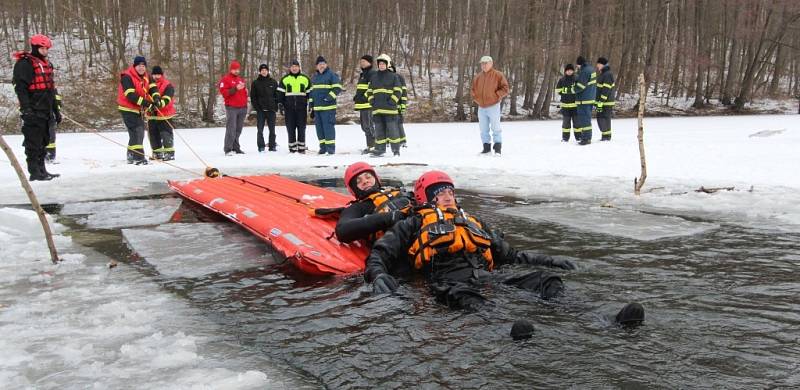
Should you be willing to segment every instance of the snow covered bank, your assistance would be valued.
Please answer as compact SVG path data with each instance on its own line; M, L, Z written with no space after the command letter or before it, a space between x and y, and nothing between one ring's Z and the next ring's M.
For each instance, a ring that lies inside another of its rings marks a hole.
M229 174L273 172L304 177L341 177L345 166L359 160L368 160L375 165L421 163L428 166L406 165L380 167L380 174L410 183L423 171L435 168L451 172L459 187L489 193L513 195L529 199L611 205L618 208L685 215L761 227L800 230L800 179L796 173L799 162L800 124L796 116L754 116L646 119L645 139L649 174L642 197L633 196L633 179L639 175L639 155L636 137L636 121L632 119L614 120L613 142L584 146L560 142L560 121L512 122L503 124L503 157L479 156L480 142L477 123L406 124L409 146L399 158L370 159L359 154L364 142L363 134L357 125L337 126L337 156L291 155L286 151L286 135L283 127L277 127L279 152L264 154L255 153L255 128L246 128L241 138L245 155L225 157L222 152L223 128L179 130L209 164ZM63 134L58 140L59 165L49 168L63 176L52 182L36 182L34 186L44 202L66 202L166 192L165 180L189 178L193 175L159 163L142 167L127 165L124 160L125 150L93 134ZM0 204L25 203L26 199L9 167L0 171ZM203 166L176 137L177 165L201 173ZM724 191L712 194L694 192L700 187L735 187L734 191ZM22 157L21 136L8 136L18 156ZM126 133L109 133L110 138L127 143ZM313 148L316 138L312 125L307 131L307 139Z
M55 238L64 262L56 266L51 264L38 219L32 211L0 207L0 335L0 382L3 388L98 388L190 388L231 389L298 388L306 385L289 377L257 354L242 350L235 343L225 339L225 333L196 310L162 290L150 280L124 263L110 270L107 266L108 258L72 243L69 237L58 234ZM56 225L56 232L63 232L63 226Z

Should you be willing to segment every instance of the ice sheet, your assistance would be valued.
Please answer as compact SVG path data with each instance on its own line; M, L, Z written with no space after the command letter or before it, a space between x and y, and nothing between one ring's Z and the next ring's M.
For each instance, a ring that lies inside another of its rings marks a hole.
M4 389L28 388L47 389L87 388L106 389L130 388L157 389L171 388L250 389L276 388L281 389L309 388L308 380L285 372L283 368L263 358L259 352L243 349L217 324L206 319L206 315L166 292L148 278L124 263L110 270L105 265L111 260L91 250L71 243L68 237L55 235L63 262L54 266L47 261L47 247L41 235L37 236L36 216L32 211L0 208L0 335L0 386Z
M88 215L84 217L77 221L93 229L109 229L160 224L168 222L181 203L181 198L170 198L88 202L66 204L60 213L64 215Z
M503 214L525 218L537 221L543 221L560 224L574 229L623 237L645 241L655 240L665 238L698 234L720 227L717 224L691 221L675 216L649 214L633 210L612 207L590 206L572 203L546 203L541 204L506 208L498 211Z
M149 263L155 266L161 275L169 277L182 277L193 278L213 273L251 268L274 263L273 257L268 253L266 244L246 231L232 224L222 223L193 223L191 224L167 224L152 228L123 229L122 233L129 246Z

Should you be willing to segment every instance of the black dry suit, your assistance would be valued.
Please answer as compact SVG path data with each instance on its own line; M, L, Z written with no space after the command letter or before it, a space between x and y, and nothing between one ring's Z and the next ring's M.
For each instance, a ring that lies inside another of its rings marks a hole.
M505 264L520 264L539 265L569 269L575 268L571 262L512 248L498 233L493 231L485 224L460 209L441 210L433 207L424 207L417 210L415 214L397 223L381 238L374 245L366 265L365 280L374 283L375 292L388 292L397 288L396 280L388 275L388 270L397 262L410 262L411 266L429 277L431 290L438 301L452 308L477 309L486 301L475 288L479 285L493 279L491 272L495 267ZM540 293L542 297L547 298L557 295L563 288L561 277L547 272L537 271L502 281L508 284Z
M355 191L359 200L352 202L340 214L335 230L338 241L347 243L361 239L366 240L370 245L384 234L383 233L408 215L413 208L412 195L393 188L380 188L377 182L373 189L365 191ZM355 184L350 188L355 188Z

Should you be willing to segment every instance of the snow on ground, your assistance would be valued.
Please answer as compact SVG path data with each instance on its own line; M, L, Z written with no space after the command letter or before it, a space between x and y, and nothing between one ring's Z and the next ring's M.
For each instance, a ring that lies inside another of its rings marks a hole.
M580 202L585 204L613 206L620 209L695 216L717 221L796 231L800 229L800 181L796 172L800 157L797 152L800 141L800 121L793 115L680 118L650 118L645 120L645 141L648 166L648 176L642 196L633 196L633 179L641 173L635 119L621 119L613 121L614 135L611 143L596 142L588 146L560 142L560 121L510 122L503 124L503 157L481 156L477 123L431 124L406 124L409 147L402 150L402 156L373 159L360 155L364 136L357 125L337 125L337 156L297 155L287 153L285 129L278 126L279 152L260 154L255 152L255 128L246 127L240 140L247 154L227 157L222 154L223 128L178 130L208 164L232 175L278 172L285 175L311 177L342 177L345 166L361 159L382 166L378 173L410 183L421 173L430 169L443 169L453 176L459 188L539 200ZM93 134L62 134L57 140L60 165L49 166L51 171L62 173L62 177L51 182L35 182L34 187L44 203L62 203L166 192L165 180L200 177L204 166L176 136L177 159L174 164L191 172L186 172L164 164L134 166L125 164L125 149ZM0 204L27 203L26 198L10 167L0 170ZM24 159L20 136L7 136L19 159ZM712 194L694 192L700 187L735 187L735 191L723 191ZM127 133L105 134L122 143L127 143ZM315 133L312 125L307 131L308 143L315 148ZM402 163L429 164L425 166L406 165Z
M51 264L38 219L33 211L0 207L0 329L0 382L3 388L59 389L64 388L176 388L231 389L296 388L303 386L254 353L240 350L236 343L223 339L224 332L182 301L163 291L146 277L126 264L120 264L112 269L107 268L108 258L72 243L69 237L60 234L55 236L63 262L56 266ZM56 232L64 231L63 226L55 225Z

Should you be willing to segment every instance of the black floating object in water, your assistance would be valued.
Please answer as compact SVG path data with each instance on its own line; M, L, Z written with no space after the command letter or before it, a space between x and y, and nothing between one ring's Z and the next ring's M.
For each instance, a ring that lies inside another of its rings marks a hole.
M207 167L205 170L205 176L211 178L216 178L220 176L220 171L216 168L211 167Z
M615 319L617 323L623 326L628 327L638 326L643 322L645 318L645 314L644 309L642 305L636 302L633 302L628 304L621 309L617 315Z
M521 319L514 322L510 334L513 340L519 340L530 339L534 333L534 329L533 324L526 320Z

